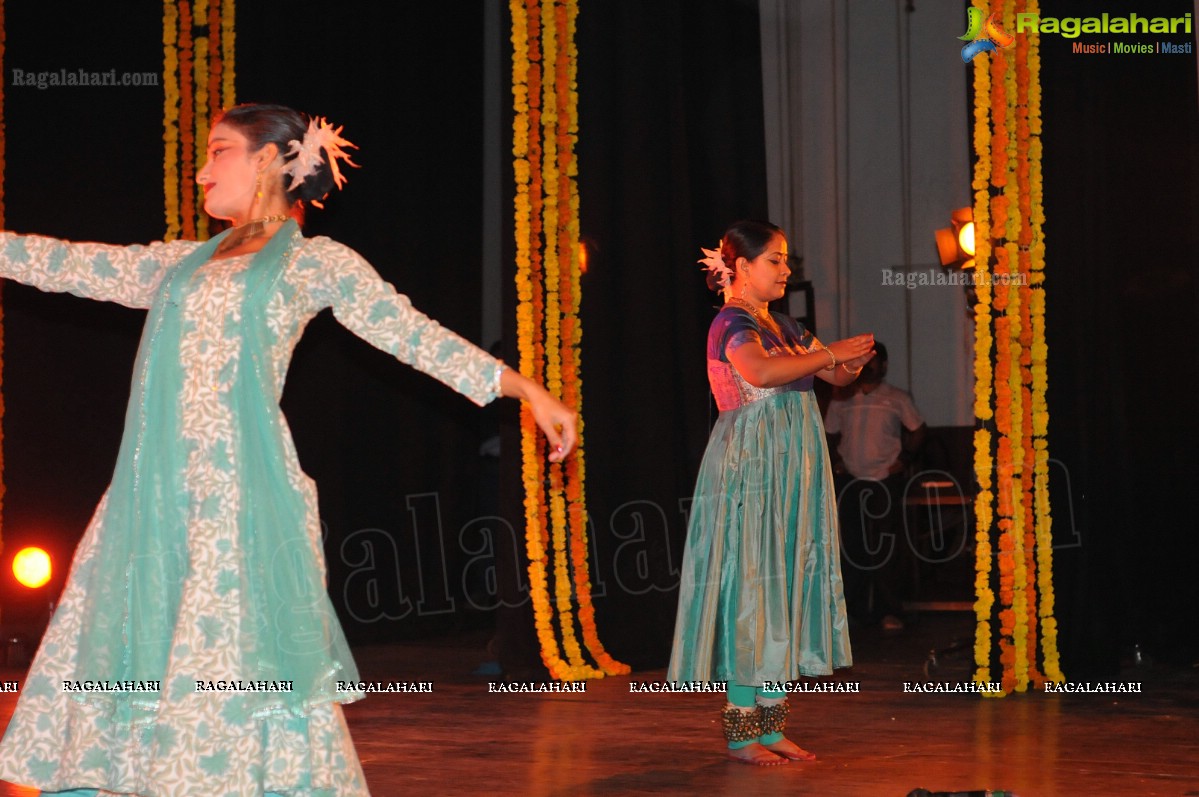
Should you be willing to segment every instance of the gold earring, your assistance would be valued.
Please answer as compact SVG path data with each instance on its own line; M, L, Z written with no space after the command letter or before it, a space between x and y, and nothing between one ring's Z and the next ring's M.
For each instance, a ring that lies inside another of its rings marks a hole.
M260 208L263 196L262 187L262 173L260 170L256 175L254 193L254 197L251 204L248 216L253 219L256 211Z

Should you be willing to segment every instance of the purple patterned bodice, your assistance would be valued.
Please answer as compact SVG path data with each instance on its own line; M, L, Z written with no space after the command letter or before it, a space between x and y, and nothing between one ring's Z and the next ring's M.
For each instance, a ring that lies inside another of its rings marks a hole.
M822 348L813 336L792 318L778 313L770 313L781 331L781 337L772 330L764 327L752 313L739 307L725 306L714 319L709 331L707 367L710 386L718 408L721 412L741 407L768 397L794 391L803 391L812 389L814 377L808 376L784 385L761 389L750 384L727 359L727 349L752 341L758 341L770 356L807 353L811 347Z

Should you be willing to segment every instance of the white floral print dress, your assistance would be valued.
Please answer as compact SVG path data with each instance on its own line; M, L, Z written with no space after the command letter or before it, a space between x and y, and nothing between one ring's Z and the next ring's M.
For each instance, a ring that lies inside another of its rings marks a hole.
M278 405L290 357L308 321L326 306L352 332L483 405L497 396L502 363L420 313L353 250L324 237L304 239L291 222L272 241L277 255L257 279L251 273L259 255L207 260L214 244L181 241L124 247L0 233L0 275L45 289L149 309L118 468L80 543L58 607L22 688L21 698L0 747L0 778L49 790L98 789L98 794L333 797L369 794L339 705L362 695L334 691L331 680L357 678L327 596L315 487L301 469ZM275 571L308 598L294 639L267 623L271 613L296 611L270 602ZM142 505L176 507L179 529L162 532L168 513L122 508L124 485L157 480L160 471L168 471ZM280 695L292 665L303 660L311 671L303 695ZM254 547L265 525L289 525L274 557ZM279 481L267 496L244 471L275 467ZM262 383L260 394L237 391L256 372ZM287 493L291 513L277 511L274 493ZM263 447L278 453L274 460L250 462ZM168 419L165 426L146 422L156 411ZM313 648L323 648L318 659L304 659Z

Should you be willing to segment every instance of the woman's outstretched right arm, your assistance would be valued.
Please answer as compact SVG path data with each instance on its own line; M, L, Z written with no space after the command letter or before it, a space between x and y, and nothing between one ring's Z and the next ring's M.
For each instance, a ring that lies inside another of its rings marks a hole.
M47 237L0 232L0 277L12 279L51 292L66 292L85 298L114 302L134 308L148 308L167 267L176 263L200 244L193 241L158 242L147 245L126 246L95 243L75 243Z

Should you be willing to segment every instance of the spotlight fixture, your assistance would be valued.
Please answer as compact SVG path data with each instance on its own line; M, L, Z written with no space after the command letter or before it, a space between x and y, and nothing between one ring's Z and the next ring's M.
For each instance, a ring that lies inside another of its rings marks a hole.
M972 208L967 207L953 211L950 218L951 227L935 230L936 244L941 265L948 268L973 269L975 264L973 257L975 251L974 228L972 217Z

